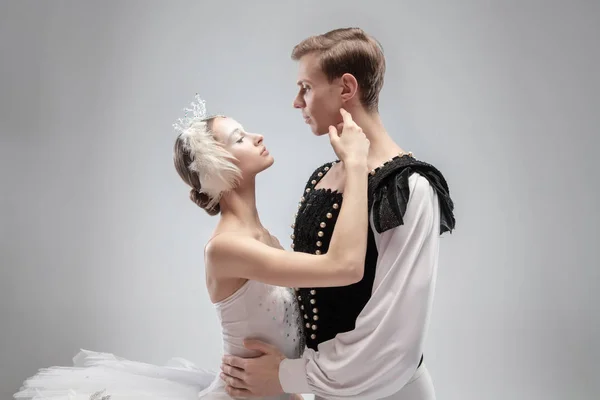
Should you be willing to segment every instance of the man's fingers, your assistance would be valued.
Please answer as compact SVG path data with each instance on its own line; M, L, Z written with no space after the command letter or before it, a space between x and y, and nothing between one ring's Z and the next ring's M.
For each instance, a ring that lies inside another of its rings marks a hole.
M239 357L228 355L224 356L223 355L222 362L223 364L238 368L244 370L246 365L246 363L245 359Z
M256 339L247 339L245 340L244 341L244 345L247 349L252 350L256 350L266 354L273 353L275 349L274 346Z
M233 367L229 365L222 364L221 369L226 375L237 378L243 380L245 380L245 372L244 370L239 368Z
M241 389L247 389L247 386L245 382L240 379L229 376L224 373L220 373L220 378L228 385L234 387L232 388Z
M225 389L229 396L238 399L244 399L253 397L251 392L245 389L238 389L231 386L227 385Z

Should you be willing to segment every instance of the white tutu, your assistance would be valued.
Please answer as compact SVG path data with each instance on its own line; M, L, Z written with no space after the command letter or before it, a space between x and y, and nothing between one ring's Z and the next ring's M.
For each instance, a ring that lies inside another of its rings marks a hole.
M135 400L140 399L185 400L197 400L199 392L210 386L217 376L216 372L200 369L187 360L174 358L165 366L159 366L126 360L111 354L81 350L73 359L74 367L53 367L42 369L34 376L25 381L20 391L13 396L17 399L73 400Z

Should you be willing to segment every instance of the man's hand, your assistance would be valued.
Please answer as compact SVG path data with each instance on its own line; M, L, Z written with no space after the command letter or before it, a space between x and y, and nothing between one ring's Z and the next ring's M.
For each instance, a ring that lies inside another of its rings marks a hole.
M226 383L226 391L231 397L238 398L245 398L275 396L284 393L279 380L279 366L281 362L285 357L277 348L258 340L245 340L244 345L247 349L260 351L263 354L255 358L243 358L229 355L225 355L222 361L220 378Z

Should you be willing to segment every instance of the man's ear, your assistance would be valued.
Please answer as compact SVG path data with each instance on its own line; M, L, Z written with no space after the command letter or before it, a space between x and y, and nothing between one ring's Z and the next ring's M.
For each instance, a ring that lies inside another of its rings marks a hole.
M342 91L341 96L343 102L345 103L351 100L358 95L358 83L356 79L351 73L346 73L341 76L340 81Z

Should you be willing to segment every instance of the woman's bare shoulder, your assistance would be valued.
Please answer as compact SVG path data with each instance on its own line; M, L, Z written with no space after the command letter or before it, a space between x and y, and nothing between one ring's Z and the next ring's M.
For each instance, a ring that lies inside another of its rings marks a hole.
M254 239L250 233L242 231L222 231L220 232L215 232L209 239L206 244L204 248L205 256L209 256L217 254L224 251L229 251L237 242L249 240Z

